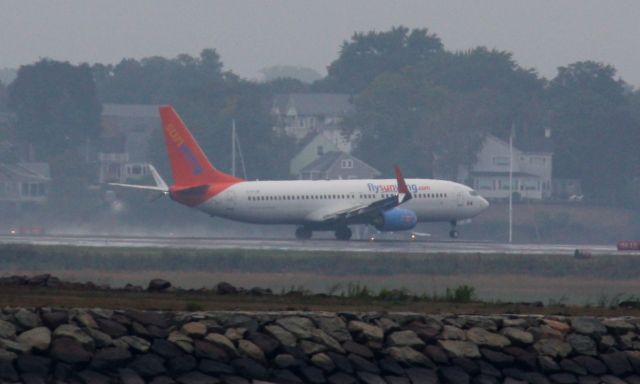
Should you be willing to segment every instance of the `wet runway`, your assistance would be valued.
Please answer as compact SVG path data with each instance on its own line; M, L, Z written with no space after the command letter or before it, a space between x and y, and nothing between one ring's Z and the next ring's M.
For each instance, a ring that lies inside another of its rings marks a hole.
M180 237L131 237L54 235L40 236L6 236L0 236L0 244L29 244L91 246L142 247L194 248L201 249L247 249L270 250L339 251L353 252L420 253L487 254L491 253L508 254L572 254L576 249L587 250L595 255L618 254L615 245L508 244L504 243L463 241L465 240L439 241L420 239L414 241L406 240L379 240L373 241L363 240L339 241L326 239L301 241L293 239L263 239Z

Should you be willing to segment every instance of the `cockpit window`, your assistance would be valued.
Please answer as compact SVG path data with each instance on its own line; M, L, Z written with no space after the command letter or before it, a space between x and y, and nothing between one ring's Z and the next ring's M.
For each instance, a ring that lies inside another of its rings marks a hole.
M470 190L469 193L471 196L478 196L478 193L474 190Z

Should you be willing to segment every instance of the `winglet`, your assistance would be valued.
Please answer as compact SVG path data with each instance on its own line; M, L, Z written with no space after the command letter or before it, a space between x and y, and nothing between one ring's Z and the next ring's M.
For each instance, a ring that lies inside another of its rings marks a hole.
M412 197L411 193L401 172L400 168L396 164L395 169L395 173L397 181L398 197L398 204L401 204L410 200Z

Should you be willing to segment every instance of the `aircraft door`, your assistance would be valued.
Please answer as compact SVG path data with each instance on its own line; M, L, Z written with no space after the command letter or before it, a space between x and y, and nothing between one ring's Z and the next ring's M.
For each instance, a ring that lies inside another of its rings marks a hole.
M462 192L457 192L456 201L457 207L462 207L464 205L463 196Z

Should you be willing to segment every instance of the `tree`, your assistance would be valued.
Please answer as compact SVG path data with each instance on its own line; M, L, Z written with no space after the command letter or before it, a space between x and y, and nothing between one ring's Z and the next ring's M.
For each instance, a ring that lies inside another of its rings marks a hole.
M629 107L629 96L623 81L615 79L616 71L612 66L590 61L574 63L566 67L560 67L557 75L551 82L549 90L551 117L555 145L554 172L556 176L582 179L583 188L590 197L620 203L624 200L622 193L635 174L639 158L637 144L640 140L640 122L635 118Z
M95 86L89 66L85 65L74 66L66 62L59 62L47 59L43 59L34 64L23 66L19 69L17 78L9 87L9 106L16 114L17 120L16 125L18 138L34 145L39 156L46 160L55 154L78 148L89 140L95 140L99 134L101 106L97 100Z
M429 34L427 29L410 29L400 26L385 32L354 33L350 41L343 42L338 59L330 64L327 77L315 85L318 90L352 93L358 93L364 89L379 75L385 72L392 72L400 70L407 66L413 66L431 60L444 52L442 43L436 35Z

